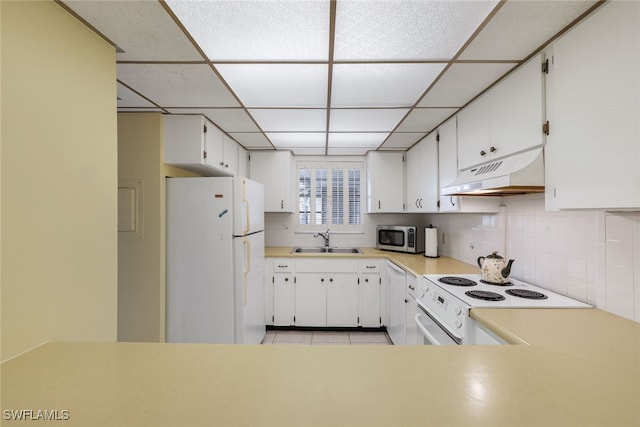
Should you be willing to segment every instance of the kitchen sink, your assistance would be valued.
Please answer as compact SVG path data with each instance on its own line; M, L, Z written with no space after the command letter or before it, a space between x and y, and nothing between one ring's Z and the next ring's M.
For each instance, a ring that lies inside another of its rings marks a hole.
M322 247L309 248L295 247L290 253L309 254L321 254L325 253L348 254L360 254L363 252L358 248L331 248L333 247L328 248Z

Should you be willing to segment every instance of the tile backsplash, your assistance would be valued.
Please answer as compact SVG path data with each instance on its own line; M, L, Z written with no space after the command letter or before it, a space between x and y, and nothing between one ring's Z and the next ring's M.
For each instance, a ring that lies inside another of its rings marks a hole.
M499 213L489 214L446 213L440 214L375 214L363 215L364 233L346 234L332 233L331 244L337 246L375 246L375 229L378 224L412 224L423 226L431 224L438 229L438 250L440 255L454 258L475 265L478 257L497 251L506 258L515 259L512 269L513 277L579 300L615 314L640 322L640 212L608 212L600 210L562 211L546 211L543 194L505 197ZM266 217L266 246L317 246L323 243L311 233L296 233L296 218L295 214L269 213Z
M640 322L640 212L629 213L607 212L599 210L563 211L545 211L544 195L527 195L504 198L500 213L494 214L428 214L428 221L438 228L439 240L439 253L475 265L477 257L496 251L510 259L515 259L512 269L512 276L516 278L582 301L618 315Z

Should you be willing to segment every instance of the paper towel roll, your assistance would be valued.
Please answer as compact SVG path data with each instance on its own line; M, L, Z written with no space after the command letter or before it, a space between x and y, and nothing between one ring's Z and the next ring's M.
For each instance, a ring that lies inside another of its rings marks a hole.
M430 257L434 258L438 257L438 250L437 252L438 241L437 228L425 228L425 248L424 257Z

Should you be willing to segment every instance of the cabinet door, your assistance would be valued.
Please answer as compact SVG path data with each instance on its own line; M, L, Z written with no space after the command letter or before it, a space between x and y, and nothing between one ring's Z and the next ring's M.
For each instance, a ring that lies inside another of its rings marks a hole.
M359 282L359 326L366 327L381 327L381 313L380 309L381 299L381 274L377 273L368 273L361 275Z
M438 148L437 133L432 133L409 150L406 154L406 187L407 191L406 206L406 212L438 212L438 195L439 191L438 182Z
M332 273L328 275L328 281L326 281L326 308L327 326L344 327L354 327L358 326L358 275L354 273Z
M404 212L405 180L404 153L388 152L370 152L367 156L367 191L368 213L381 213L385 212L392 213Z
M312 273L297 273L295 279L295 324L299 326L312 326L323 327L327 325L327 290L326 288L327 278L324 274Z
M458 171L457 144L457 117L453 117L443 124L438 129L439 140L438 151L438 161L439 183L440 188L448 185L456 180ZM458 196L440 196L440 212L454 212L459 210Z
M238 146L238 158L237 175L240 176L245 176L245 177L249 176L249 168L248 164L249 154L247 150L240 146Z
M273 324L276 326L289 326L294 325L294 277L292 273L275 273L273 277Z
M640 2L608 2L580 24L554 43L549 76L553 81L549 98L552 104L549 111L550 131L545 149L547 208L567 208L636 209L640 207L640 130L638 123L640 111Z
M512 73L489 92L491 108L491 128L490 132L491 140L488 150L492 158L502 157L535 147L544 144L544 136L542 129L544 108L543 103L543 85L542 56L538 55Z
M237 175L238 169L238 146L236 142L232 139L226 135L223 135L223 144L224 148L223 155L223 166L225 170L229 173L233 175Z
M285 151L265 151L263 152L253 151L250 156L250 178L264 185L265 212L293 212L293 195L292 190L294 181L293 166L291 152Z
M223 140L224 136L223 132L214 125L208 121L206 122L205 143L205 148L206 154L205 163L210 166L219 170L224 171L224 149Z
M488 149L491 145L491 123L490 102L489 97L485 94L476 100L458 113L458 169L464 170L474 165L488 160L489 153Z
M205 165L206 150L205 147L205 120L204 116L196 115L163 115L164 135L164 159L165 163L180 166L191 164L194 165Z

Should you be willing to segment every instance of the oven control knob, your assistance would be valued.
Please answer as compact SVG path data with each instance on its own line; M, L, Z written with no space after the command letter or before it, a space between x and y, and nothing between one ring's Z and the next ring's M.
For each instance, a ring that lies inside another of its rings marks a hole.
M460 320L456 320L455 324L456 328L461 328L462 326L462 322Z
M460 307L456 307L455 312L456 315L461 315L462 313L462 309Z

